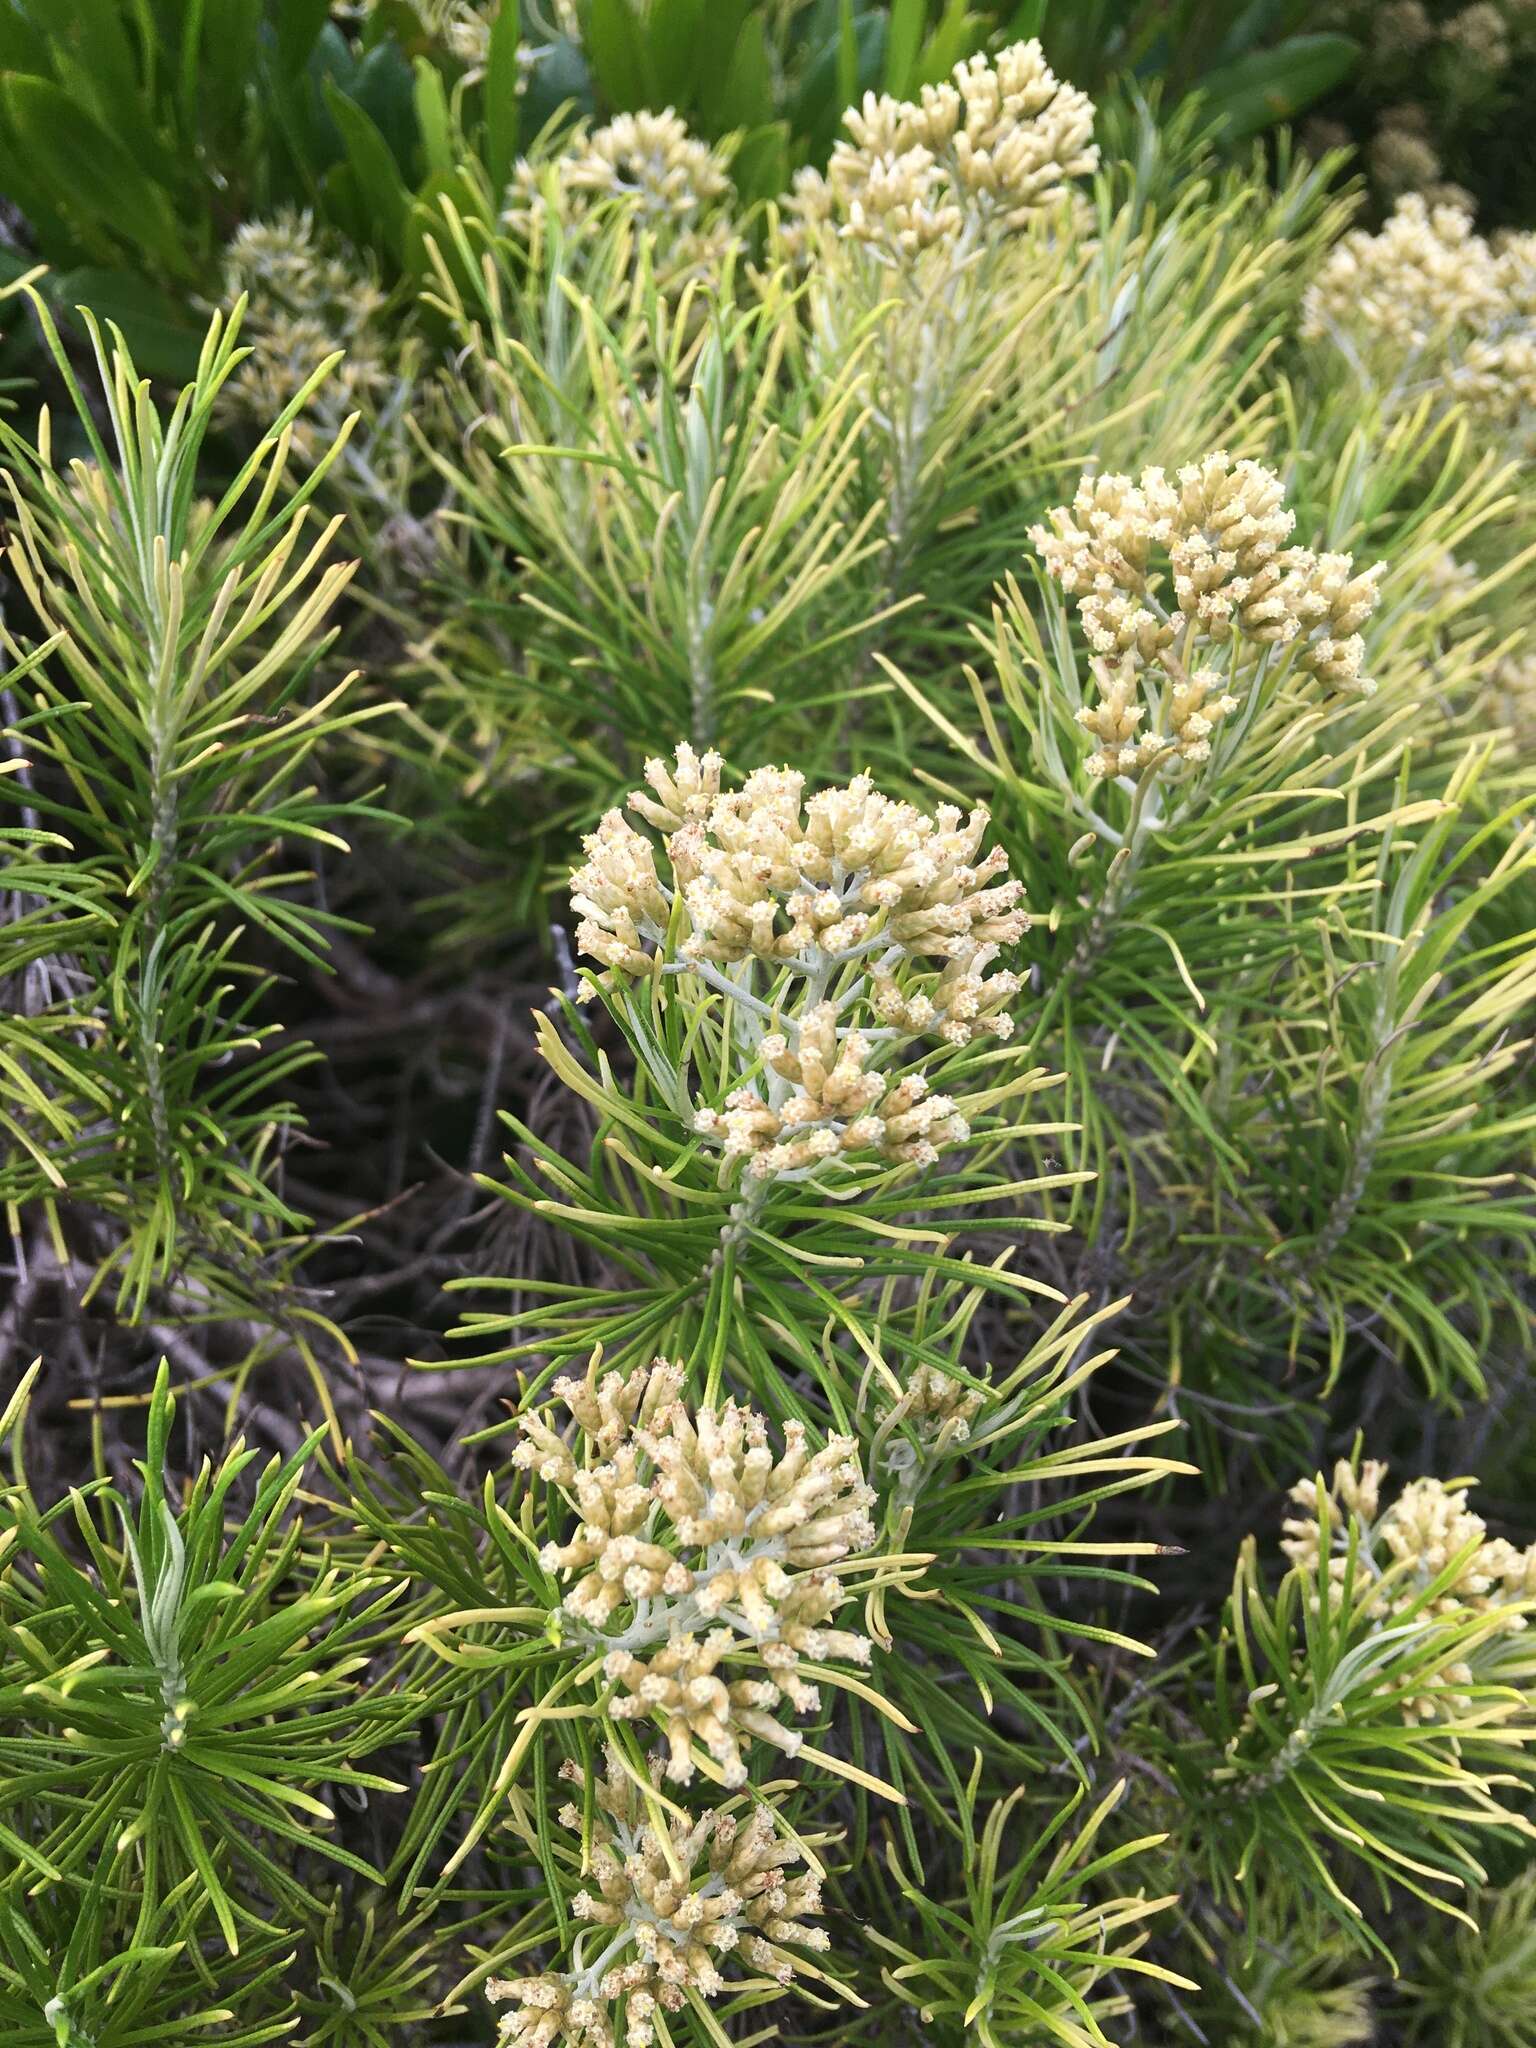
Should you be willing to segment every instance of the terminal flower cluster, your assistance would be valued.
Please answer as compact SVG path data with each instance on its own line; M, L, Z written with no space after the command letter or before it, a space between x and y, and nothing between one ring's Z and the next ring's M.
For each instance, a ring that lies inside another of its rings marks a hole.
M642 2048L656 2040L656 2015L681 2010L690 1993L712 1999L733 1989L726 1974L734 1962L785 1987L806 1964L805 1951L825 1952L829 1937L816 1923L821 1887L794 1845L778 1834L770 1805L761 1802L744 1816L727 1805L693 1818L666 1811L648 1797L610 1751L605 1775L596 1780L590 1870L592 1885L574 1898L575 1917L585 1924L574 1945L571 1970L489 1983L489 1997L510 2007L501 2020L499 2041L508 2048L613 2048L616 2038ZM564 1806L559 1823L580 1839L584 1820L577 1805ZM577 1782L580 1769L568 1760L561 1775Z
M605 206L621 204L631 207L638 227L652 239L660 269L669 277L702 272L721 261L735 237L726 211L732 189L726 155L692 134L673 108L625 113L597 129L579 126L558 157L545 161L519 159L508 190L503 219L518 232L528 234L541 210L551 204L562 222L579 226Z
M578 949L618 976L690 975L730 998L739 1085L696 1112L695 1127L755 1180L807 1173L840 1155L871 1153L896 1163L927 1164L970 1132L961 1104L930 1089L922 1047L963 1048L980 1033L1011 1034L1006 1006L1020 988L1016 974L993 965L1028 923L1001 849L980 853L988 814L942 805L931 817L878 791L867 775L806 797L804 776L789 769L759 769L735 792L721 789L721 760L681 746L672 765L653 760L628 809L662 837L662 848L615 809L585 841L586 860L572 877Z
M792 207L801 233L828 222L842 237L872 246L889 257L908 258L935 244L952 242L967 232L1020 230L1067 195L1070 180L1091 174L1099 160L1093 136L1094 106L1087 96L1053 74L1038 41L1016 43L991 60L979 54L957 65L949 81L924 87L915 103L869 93L843 116L849 137L836 143L826 176L807 169L796 178Z
M681 1398L684 1369L660 1360L625 1379L594 1360L584 1381L561 1379L555 1390L577 1427L570 1440L539 1413L524 1414L515 1461L563 1492L577 1519L568 1541L546 1543L540 1562L567 1582L563 1610L577 1631L606 1653L603 1673L616 1694L607 1711L616 1719L651 1719L665 1735L668 1778L687 1784L695 1771L695 1743L712 1758L728 1786L745 1782L745 1747L760 1740L794 1756L802 1739L778 1718L782 1711L815 1712L821 1700L799 1667L833 1661L868 1663L866 1638L828 1625L848 1599L838 1569L874 1546L873 1492L863 1479L854 1438L835 1436L813 1451L799 1422L786 1423L782 1453L774 1454L764 1417L732 1401L691 1411Z
M1315 1579L1325 1570L1334 1588L1342 1588L1351 1575L1364 1613L1385 1628L1406 1618L1422 1618L1427 1626L1477 1613L1496 1617L1501 1633L1527 1627L1526 1608L1536 1600L1536 1543L1521 1551L1503 1538L1489 1538L1485 1521L1468 1508L1466 1488L1451 1488L1432 1476L1413 1480L1385 1507L1381 1489L1389 1468L1378 1460L1365 1460L1357 1466L1341 1459L1323 1496L1315 1479L1304 1479L1290 1490L1295 1511L1285 1520L1282 1548L1297 1569ZM1430 1720L1444 1707L1462 1703L1451 1688L1473 1682L1473 1668L1459 1658L1428 1678L1425 1692L1403 1703L1407 1719Z
M322 455L344 416L354 411L373 413L383 404L395 380L390 367L382 318L386 296L378 283L341 244L316 226L310 212L287 209L270 219L244 222L224 252L223 295L226 303L248 297L239 339L251 352L220 390L217 409L224 422L248 428L267 426L294 399L327 359L342 350L344 357L294 424L291 443L296 458L308 468Z
M1470 212L1455 204L1430 205L1416 193L1404 197L1378 235L1355 230L1338 242L1303 300L1303 336L1330 344L1399 405L1417 401L1427 391L1464 406L1482 427L1527 442L1536 432L1536 232L1513 233L1494 244L1476 233Z
M1087 767L1098 776L1134 775L1169 757L1197 763L1209 757L1212 732L1242 701L1235 686L1252 682L1251 649L1272 664L1277 652L1303 672L1335 688L1370 693L1360 631L1375 606L1381 565L1357 574L1351 556L1290 545L1295 519L1276 474L1256 462L1217 452L1169 477L1162 468L1146 468L1138 479L1109 473L1083 477L1070 507L1057 507L1030 534L1047 570L1076 603L1094 659L1099 698L1076 715L1096 745Z
M928 1446L941 1449L970 1440L971 1426L987 1400L985 1393L932 1366L921 1365L911 1374L898 1407L899 1418Z

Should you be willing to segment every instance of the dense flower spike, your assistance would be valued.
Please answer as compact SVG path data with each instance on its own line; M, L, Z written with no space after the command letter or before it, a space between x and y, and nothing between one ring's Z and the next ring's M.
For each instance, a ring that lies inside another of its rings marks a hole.
M835 222L841 235L902 259L969 232L1013 231L1024 227L1067 195L1070 180L1090 175L1098 164L1091 100L1051 72L1038 40L1014 44L990 61L980 53L957 65L947 83L925 86L915 103L869 93L843 116L850 138L837 142L825 179L812 170L799 173L791 203L800 235L820 222Z
M745 1780L744 1745L759 1739L794 1755L801 1738L774 1718L784 1701L801 1713L815 1711L820 1695L798 1675L799 1660L868 1662L867 1640L827 1625L847 1599L836 1568L873 1546L872 1493L860 1470L853 1438L835 1437L813 1452L799 1423L785 1425L783 1453L775 1457L764 1418L735 1402L691 1412L680 1397L683 1368L661 1361L624 1379L594 1361L584 1382L561 1380L555 1389L577 1427L571 1444L538 1412L522 1415L516 1463L562 1489L580 1519L570 1541L546 1544L541 1562L567 1580L564 1611L596 1646L610 1645L604 1675L621 1691L608 1710L618 1719L653 1719L666 1735L669 1778L686 1783L693 1777L695 1742L720 1766L727 1785Z
M932 817L880 793L867 775L806 798L804 777L789 769L757 769L739 791L721 790L721 758L681 745L672 764L653 759L645 769L650 791L632 794L628 808L664 836L670 878L658 868L654 843L614 810L585 841L586 862L571 877L580 951L621 975L700 973L710 985L743 997L740 1085L696 1113L695 1128L756 1179L804 1174L839 1156L872 1153L896 1163L925 1165L970 1134L964 1108L912 1068L893 1074L896 1053L926 1039L959 1049L983 1032L1011 1035L1006 1006L1020 985L1011 971L988 971L1028 923L1001 849L980 853L988 815L942 805ZM767 1002L752 991L754 968L767 975Z
M745 1815L729 1807L715 1807L694 1820L662 1813L610 1752L606 1772L593 1786L597 1811L592 1829L590 1866L594 1888L577 1893L575 1917L596 1931L600 1953L586 1960L593 1936L578 1935L569 1972L490 1982L490 1998L513 2007L502 2019L499 2040L508 2048L611 2048L617 2038L640 2048L656 2040L656 2014L680 2011L691 1994L711 1999L729 1991L733 1965L788 1987L808 1952L825 1951L829 1939L813 1919L820 1909L820 1879L801 1868L800 1850L778 1834L770 1806L758 1803ZM584 1822L580 1807L568 1804L560 1811L560 1824L580 1839ZM568 1762L561 1775L575 1783L581 1773Z
M1295 523L1278 476L1259 463L1217 452L1168 476L1162 468L1146 468L1138 479L1108 474L1084 476L1070 507L1056 507L1030 534L1048 572L1076 602L1094 660L1099 699L1076 714L1097 745L1087 764L1095 776L1136 775L1169 756L1194 764L1209 758L1211 731L1243 701L1235 690L1244 643L1277 650L1329 687L1370 693L1360 629L1374 608L1382 565L1357 574L1350 556L1287 545Z
M1501 432L1525 446L1536 433L1536 232L1511 234L1496 246L1475 232L1471 215L1457 204L1430 205L1416 193L1403 198L1379 234L1355 231L1338 242L1304 299L1302 335L1334 346L1358 373L1366 375L1384 391L1391 407L1414 401L1427 391L1466 407L1484 430Z

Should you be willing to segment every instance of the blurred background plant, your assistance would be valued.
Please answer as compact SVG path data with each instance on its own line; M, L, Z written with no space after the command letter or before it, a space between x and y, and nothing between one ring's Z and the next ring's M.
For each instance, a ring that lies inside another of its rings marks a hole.
M423 243L444 193L462 205L465 169L473 163L496 194L521 146L575 121L670 108L704 141L730 144L730 176L740 201L776 199L801 165L824 166L847 108L869 90L908 98L986 46L1038 34L1052 65L1099 101L1101 132L1112 137L1144 98L1167 120L1189 105L1229 151L1310 113L1317 148L1356 147L1383 207L1404 190L1464 192L1489 226L1529 217L1518 113L1526 71L1536 60L1536 20L1523 0L1413 0L1373 7L1264 0L1237 9L1208 0L750 0L466 0L233 0L212 10L197 0L5 0L0 12L0 260L10 274L41 258L56 312L84 301L121 324L138 360L155 375L188 376L199 338L190 302L216 293L225 245L245 223L299 207L377 264L384 290L425 275Z

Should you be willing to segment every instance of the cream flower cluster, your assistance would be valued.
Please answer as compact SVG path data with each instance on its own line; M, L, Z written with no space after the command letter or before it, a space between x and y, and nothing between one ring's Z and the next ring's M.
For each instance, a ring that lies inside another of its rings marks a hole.
M820 1885L795 1846L777 1833L770 1807L759 1803L744 1817L725 1807L688 1818L661 1814L610 1751L605 1776L596 1781L590 1869L593 1887L577 1894L573 1911L602 1944L590 1962L585 1952L594 1936L578 1935L571 1971L489 1983L490 1999L511 2006L499 2025L504 2048L614 2048L616 2018L629 2048L645 2048L656 2039L656 2014L681 2010L691 1993L711 1999L733 1988L721 1968L737 1957L748 1970L786 1987L805 1962L804 1951L825 1952L829 1937L813 1920L820 1909ZM560 1824L580 1839L584 1822L579 1807L568 1803L559 1813ZM574 1782L580 1771L567 1761L561 1775Z
M1357 1468L1343 1459L1336 1464L1327 1493L1329 1531L1326 1570L1336 1588L1346 1580L1353 1541L1355 1584L1364 1591L1363 1612L1385 1626L1413 1611L1430 1623L1474 1613L1498 1613L1505 1630L1526 1628L1525 1604L1536 1599L1536 1544L1520 1551L1503 1538L1488 1538L1485 1522L1468 1508L1465 1488L1448 1488L1433 1476L1413 1480L1383 1509L1381 1496L1387 1465L1366 1459ZM1297 1511L1285 1520L1281 1548L1299 1570L1315 1578L1325 1567L1320 1497L1316 1480L1306 1478L1290 1490ZM1472 1668L1459 1659L1426 1680L1426 1692L1403 1703L1406 1718L1421 1722L1460 1702L1452 1687L1473 1681ZM1426 1606L1422 1594L1454 1565L1453 1575Z
M1415 193L1403 198L1378 235L1355 230L1338 242L1303 300L1303 337L1328 342L1385 386L1394 398L1410 403L1428 389L1465 406L1482 425L1525 440L1536 434L1536 233L1511 234L1495 245L1476 233L1470 213L1455 204L1430 205Z
M381 320L386 296L376 281L304 212L288 209L269 220L247 221L237 231L224 252L223 292L225 303L249 297L239 339L251 352L220 390L216 412L224 422L265 428L281 413L328 357L343 349L346 355L293 426L293 454L307 467L319 458L345 414L376 409L393 383Z
M925 1443L940 1448L969 1440L972 1423L985 1404L986 1395L933 1367L922 1365L910 1376L899 1409L902 1418Z
M869 1466L889 1487L887 1507L894 1510L893 1539L895 1548L905 1548L905 1534L918 1498L944 1462L970 1440L973 1424L992 1396L986 1391L969 1386L934 1367L923 1365L911 1373L898 1397L878 1382L872 1391L872 1418L876 1423L870 1445Z
M992 966L1028 923L1001 849L980 854L987 813L943 806L931 817L876 790L868 776L806 797L804 776L788 769L759 769L736 791L721 790L721 759L681 746L673 763L647 763L648 791L631 795L629 809L664 838L665 871L653 840L614 810L584 842L586 860L572 878L579 950L620 975L689 972L738 999L742 1083L716 1107L700 1107L695 1126L755 1179L804 1174L839 1155L872 1152L893 1162L926 1164L969 1132L961 1109L913 1070L893 1078L894 1054L925 1039L960 1048L982 1031L1008 1037L1018 977Z
M466 78L472 83L482 77L489 58L492 30L499 12L499 0L417 0L417 12L423 29L446 49L453 58L466 67ZM518 90L523 91L536 54L534 46L520 43L517 52L519 68Z
M802 230L832 222L842 236L904 258L960 236L967 228L1019 230L1066 195L1069 180L1091 174L1099 159L1093 135L1094 107L1085 94L1054 76L1037 41L1015 43L991 61L979 54L955 66L950 82L924 87L917 102L869 94L843 117L850 138L837 142L825 177L808 169L796 178L791 208Z
M573 1442L537 1413L523 1415L515 1462L562 1490L578 1518L569 1541L545 1545L540 1562L567 1581L563 1611L595 1647L609 1646L603 1673L618 1695L607 1708L615 1719L651 1719L665 1734L668 1778L686 1784L693 1777L695 1743L711 1757L729 1786L745 1781L744 1746L760 1740L794 1756L802 1739L777 1718L782 1709L815 1712L820 1694L799 1672L800 1661L868 1663L866 1638L828 1625L847 1599L836 1567L873 1547L872 1490L863 1479L853 1438L837 1436L813 1451L799 1422L785 1424L783 1452L775 1456L763 1417L735 1402L691 1412L681 1398L683 1368L660 1361L623 1379L594 1360L584 1381L561 1379L555 1390L577 1426Z
M858 1031L839 1036L836 1005L822 1001L801 1018L793 1051L784 1032L771 1033L761 1041L761 1055L770 1073L792 1085L787 1098L776 1105L749 1086L732 1092L722 1112L703 1107L695 1115L695 1130L720 1142L727 1159L744 1159L758 1176L804 1170L838 1154L872 1150L893 1161L928 1165L945 1146L965 1142L971 1127L950 1096L929 1093L924 1076L910 1073L894 1083L868 1067L872 1046Z
M502 218L520 233L528 233L536 214L553 198L557 213L568 222L580 222L605 203L624 202L632 207L639 226L654 238L658 256L668 273L698 269L720 261L734 236L724 211L731 187L726 156L692 134L673 108L625 113L597 129L579 127L560 155L547 164L521 158L514 168Z
M1334 333L1371 332L1417 349L1460 324L1478 329L1499 311L1503 297L1497 259L1464 210L1450 205L1431 206L1417 193L1403 197L1379 233L1353 230L1337 242L1304 297L1302 334L1305 339L1320 339Z
M1351 557L1288 545L1294 522L1278 476L1259 463L1217 452L1169 477L1161 467L1146 468L1138 480L1110 473L1084 476L1069 507L1057 507L1030 534L1049 574L1076 600L1087 640L1095 653L1099 698L1077 716L1096 744L1089 772L1109 777L1138 772L1166 755L1197 762L1208 757L1213 727L1239 705L1231 689L1234 639L1285 650L1299 669L1334 687L1369 693L1360 629L1375 606L1381 565L1357 574ZM1226 669L1194 662L1201 649L1228 656Z

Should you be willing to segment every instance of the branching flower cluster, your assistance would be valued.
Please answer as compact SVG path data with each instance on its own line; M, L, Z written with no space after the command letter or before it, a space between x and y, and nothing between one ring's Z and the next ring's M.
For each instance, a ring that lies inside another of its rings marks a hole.
M574 1915L593 1929L600 1951L588 1961L589 1936L578 1935L569 1971L491 1982L488 1995L511 2008L501 2019L499 2039L508 2048L613 2048L615 2017L632 2048L645 2048L656 2039L656 2013L680 2011L691 1994L713 1999L732 1987L724 1972L737 1962L785 1987L800 1970L820 1975L803 1952L826 1950L829 1937L813 1920L820 1909L820 1880L804 1867L800 1850L777 1832L771 1806L759 1803L744 1815L732 1804L711 1808L695 1819L663 1807L654 1795L661 1776L653 1766L651 1788L642 1788L610 1749L606 1773L591 1786L597 1810L591 1830L590 1870L595 1888L576 1894ZM560 1824L579 1839L584 1831L582 1809L570 1803L560 1811ZM568 1761L561 1776L578 1783L582 1772Z
M1429 394L1464 405L1483 430L1513 436L1523 445L1536 429L1536 232L1512 233L1495 245L1476 233L1470 213L1455 204L1430 205L1416 193L1403 198L1378 235L1356 230L1337 243L1304 298L1302 337L1332 344L1357 373L1385 392L1389 410Z
M1168 476L1162 468L1146 468L1137 481L1115 474L1085 475L1069 507L1058 507L1030 534L1048 572L1076 602L1094 662L1099 698L1076 716L1096 744L1087 766L1095 777L1135 776L1170 759L1199 764L1210 756L1212 733L1257 682L1253 655L1269 670L1278 656L1332 688L1370 693L1360 630L1374 609L1382 564L1357 574L1351 556L1288 545L1295 522L1278 477L1262 464L1217 452Z
M992 62L979 54L955 66L951 81L924 87L916 103L870 93L843 117L850 137L837 142L825 177L808 168L797 175L791 206L802 231L818 223L833 222L839 234L899 260L965 235L1020 230L1067 196L1071 180L1092 174L1100 155L1093 139L1094 106L1086 95L1054 75L1037 40L1005 48Z
M570 1540L546 1544L540 1561L568 1582L563 1604L569 1623L586 1641L605 1650L604 1675L619 1694L608 1710L617 1719L653 1720L665 1734L669 1780L692 1781L695 1742L713 1759L728 1786L745 1782L744 1745L763 1740L793 1757L802 1738L776 1718L786 1705L802 1715L819 1709L820 1693L800 1673L800 1663L868 1662L870 1647L865 1637L827 1625L849 1597L838 1570L872 1549L874 1494L863 1479L853 1438L835 1436L815 1452L794 1420L785 1425L783 1454L774 1456L764 1418L733 1401L692 1411L681 1398L685 1369L661 1360L623 1380L594 1361L584 1383L562 1378L555 1388L577 1426L582 1455L538 1413L523 1415L516 1462L563 1492L579 1520Z
M925 1165L970 1133L956 1101L931 1091L922 1067L924 1041L959 1049L983 1031L1007 1038L1013 1025L1004 1008L1020 988L1013 972L987 970L1028 926L1001 850L978 857L988 815L942 805L932 818L879 792L867 775L805 798L805 776L788 769L757 769L739 791L721 791L721 758L683 746L672 767L657 759L646 765L651 794L635 793L628 807L663 837L667 872L658 867L654 843L615 809L585 842L586 862L572 877L580 950L620 976L691 975L732 999L740 1077L720 1108L699 1107L694 1126L754 1179L804 1175L840 1155L872 1153L891 1162ZM892 1079L897 1057L915 1055L917 1064Z

